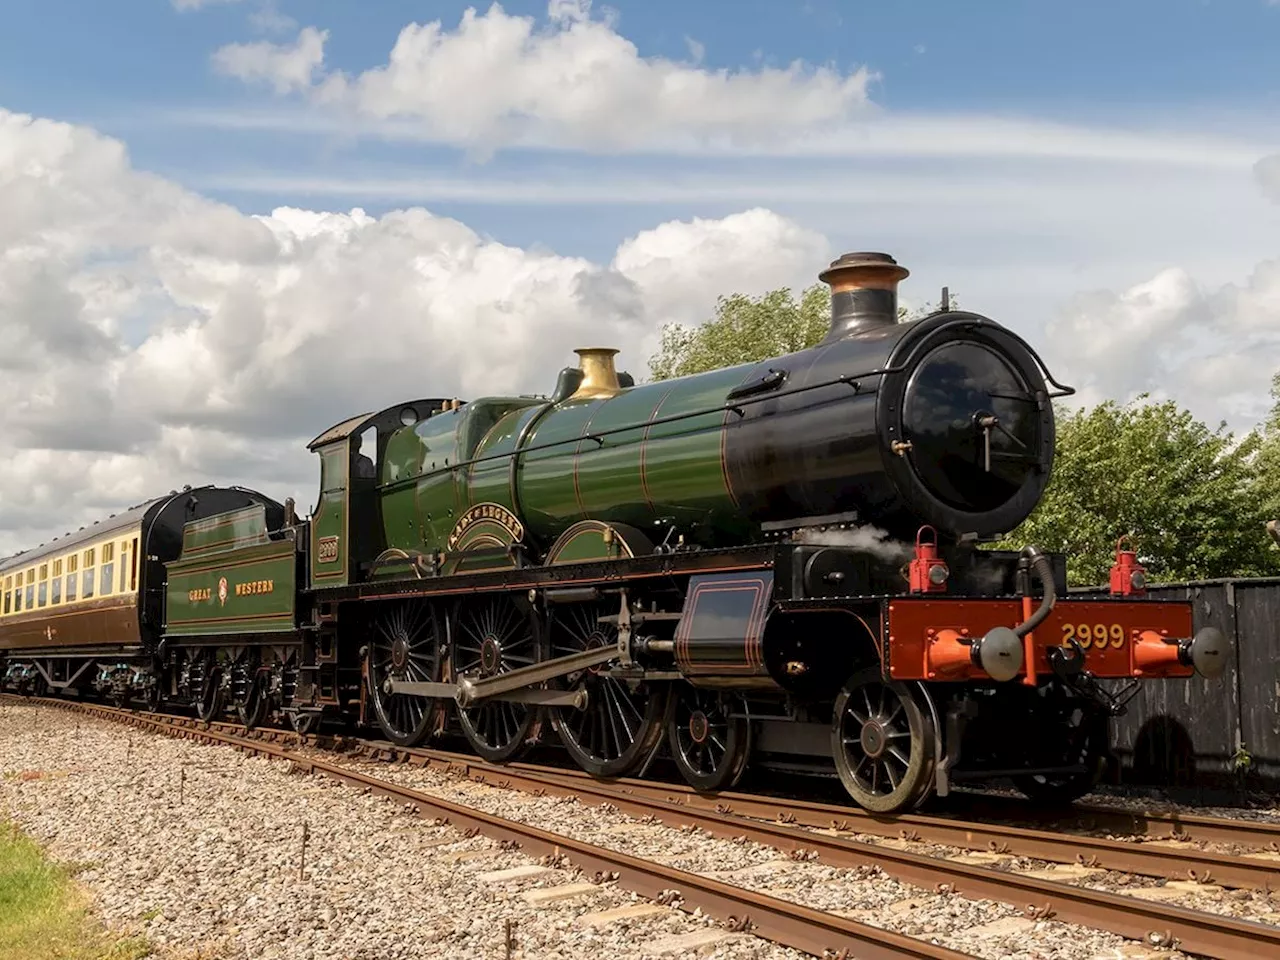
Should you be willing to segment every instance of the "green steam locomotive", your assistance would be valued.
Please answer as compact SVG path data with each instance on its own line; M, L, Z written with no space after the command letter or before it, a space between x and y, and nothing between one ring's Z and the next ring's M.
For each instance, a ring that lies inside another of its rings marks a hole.
M312 517L240 488L182 491L129 515L148 546L140 580L121 595L137 614L90 642L63 625L63 641L35 642L56 606L26 597L11 611L9 578L38 583L47 550L0 563L6 591L0 633L8 685L188 705L210 720L232 710L249 726L284 717L304 732L327 720L376 724L394 744L410 745L460 732L480 756L502 763L555 738L582 768L605 778L642 771L664 751L694 787L716 791L737 782L746 768L836 773L856 802L877 812L906 809L962 780L1009 776L1031 796L1065 798L1089 790L1107 750L1107 721L1124 699L1097 680L1215 675L1224 664L1225 640L1211 629L1192 637L1190 604L1149 600L1135 556L1119 551L1111 596L1084 601L1064 597L1066 557L986 548L983 542L1014 529L1037 506L1050 476L1054 447L1053 398L1067 394L1021 337L986 317L947 309L910 323L897 323L897 286L908 272L884 253L844 255L820 275L832 288L832 324L823 342L797 354L640 386L615 367L615 349L583 348L549 395L419 399L341 422L310 442L320 461L320 493Z

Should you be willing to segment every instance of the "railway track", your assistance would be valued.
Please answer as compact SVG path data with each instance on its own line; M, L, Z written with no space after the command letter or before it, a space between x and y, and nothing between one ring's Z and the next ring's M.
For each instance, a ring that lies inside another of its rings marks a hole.
M890 876L917 886L1014 904L1030 917L1072 922L1222 960L1280 956L1280 928L1134 897L912 852L885 843L866 842L842 834L856 832L898 835L972 849L994 845L1017 855L1066 862L1082 861L1106 869L1266 889L1280 885L1280 863L1183 849L922 816L880 820L852 808L738 794L702 796L682 787L631 780L602 782L570 770L521 764L498 767L465 755L363 742L362 748L380 758L436 767L495 786L576 797L586 804L611 804L627 813L677 826L693 825L718 837L742 837L837 866L877 866ZM686 909L701 908L731 926L819 956L900 957L958 957L953 951L778 899L476 811L284 746L300 740L293 732L262 730L249 737L234 724L205 724L182 717L133 713L95 705L49 700L37 701L180 736L193 737L295 762L303 768L405 800L424 812L520 845L535 855L557 850L586 871L616 876L621 884L651 898L677 889ZM1192 825L1220 842L1256 842L1270 836L1265 824L1217 821ZM1155 830L1157 821L1149 816L1140 822Z
M936 816L904 815L882 819L855 807L741 793L700 794L688 786L629 779L601 781L579 771L529 764L491 765L467 755L444 751L409 749L379 744L373 748L387 759L445 768L479 781L533 790L557 787L559 793L617 803L621 796L737 817L847 834L880 836L898 841L923 841L980 852L991 852L1177 880L1189 880L1236 888L1268 889L1280 886L1280 860L1137 843L1110 838L994 824ZM1182 840L1214 838L1214 842L1270 850L1280 833L1280 825L1241 821L1237 830L1233 821L1201 818L1203 835L1184 832L1155 833L1161 822L1148 814L1134 835ZM1169 827L1182 826L1182 817L1169 817ZM641 803L641 816L652 812Z

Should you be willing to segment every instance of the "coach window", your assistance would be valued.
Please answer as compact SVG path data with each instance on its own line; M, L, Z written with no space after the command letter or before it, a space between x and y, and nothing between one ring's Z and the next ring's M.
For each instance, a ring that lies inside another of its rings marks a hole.
M56 605L61 602L62 588L63 564L63 560L54 560L52 566L52 575L50 583L51 599L51 604Z
M95 548L91 548L83 552L82 582L81 589L82 599L88 599L94 596L95 584L94 578Z
M120 571L118 588L118 592L125 593L127 580L127 571L129 564L129 542L126 540L120 542Z
M78 568L79 554L73 554L67 558L66 599L68 603L73 602L77 598Z
M132 539L132 548L130 552L130 591L136 591L137 587L138 555L138 537Z
M39 567L38 596L38 606L42 608L48 605L48 584L49 566L46 562Z
M34 608L35 602L35 576L36 572L35 568L30 568L26 573L25 578L26 582L25 605L28 610Z
M2 610L3 614L8 614L11 612L12 590L12 577L6 577L4 580L4 585L3 606Z
M101 549L102 555L100 573L101 573L99 594L104 596L112 593L114 570L114 543L108 543L103 545Z

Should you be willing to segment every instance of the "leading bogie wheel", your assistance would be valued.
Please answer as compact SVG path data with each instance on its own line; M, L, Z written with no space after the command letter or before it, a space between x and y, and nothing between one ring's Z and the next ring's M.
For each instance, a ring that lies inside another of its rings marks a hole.
M524 600L505 596L494 596L461 602L454 613L450 655L454 679L467 675L474 679L482 679L532 665L544 659L542 632L534 611ZM536 742L541 715L535 705L487 698L466 709L459 708L458 716L465 737L477 754L491 762L500 763L516 758Z
M574 762L595 777L614 778L632 773L649 758L662 736L669 712L669 684L634 682L611 675L608 663L563 677L562 687L587 691L586 707L553 707L550 715L561 740ZM616 646L618 634L616 625L600 622L600 617L618 613L618 603L601 602L566 605L554 608L548 625L550 652L553 658Z
M439 619L429 601L409 600L385 607L375 615L367 655L368 686L375 716L382 732L391 742L401 746L412 746L421 742L431 731L444 707L444 700L390 691L390 681L395 680L407 682L434 682L440 679L442 636Z
M1042 715L1052 717L1063 765L1078 765L1084 769L1078 772L1042 774L1032 773L1012 776L1013 785L1029 799L1048 805L1068 805L1091 792L1100 781L1105 767L1109 736L1107 719L1068 697L1058 702L1049 701L1041 709Z
M875 813L891 813L910 809L923 803L932 792L935 767L936 730L923 690L883 678L878 666L858 671L846 683L836 700L832 728L832 745L835 764L843 786L860 806Z
M668 746L675 764L686 782L699 791L710 792L731 789L741 777L746 767L751 748L751 724L744 714L742 699L728 694L682 685L674 695L674 709L668 724Z

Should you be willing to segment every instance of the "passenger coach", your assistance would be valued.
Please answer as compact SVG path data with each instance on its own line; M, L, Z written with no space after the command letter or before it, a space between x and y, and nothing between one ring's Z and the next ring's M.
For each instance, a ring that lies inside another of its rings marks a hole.
M164 627L165 564L180 556L185 523L249 505L265 504L280 512L280 506L252 490L208 486L174 491L37 548L0 561L0 658L7 658L3 686L37 694L55 691L79 694L92 689L117 699L138 695L153 702L159 695L152 663Z

